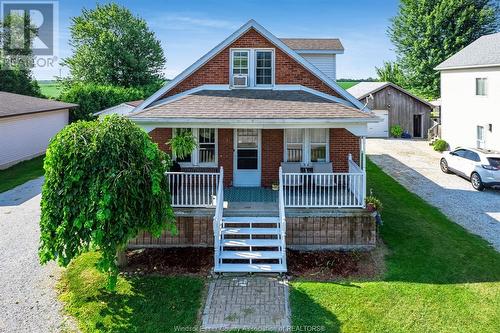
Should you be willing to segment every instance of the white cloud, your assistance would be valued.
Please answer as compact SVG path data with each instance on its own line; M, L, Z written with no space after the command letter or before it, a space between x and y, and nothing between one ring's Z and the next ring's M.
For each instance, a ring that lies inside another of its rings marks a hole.
M148 18L148 24L155 30L161 29L170 30L186 30L215 29L235 30L242 24L227 20L210 18L196 15L192 13L188 15L183 13L170 13L168 14L158 14Z

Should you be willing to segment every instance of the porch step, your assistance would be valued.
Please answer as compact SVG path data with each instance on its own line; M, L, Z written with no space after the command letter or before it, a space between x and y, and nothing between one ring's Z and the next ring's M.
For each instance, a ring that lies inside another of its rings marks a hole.
M223 219L223 223L243 223L247 224L249 223L253 223L266 224L264 223L274 224L279 223L279 217L272 217L266 216L268 217L250 217L252 218L246 217L224 217Z
M220 264L215 267L215 272L225 273L230 273L235 272L233 273L249 272L258 273L285 272L287 271L286 266L282 264Z
M281 234L280 229L278 228L222 228L221 231L222 235L277 235Z
M282 242L281 240L277 239L225 239L221 241L221 245L224 247L277 247L281 246Z
M267 216L248 216L236 217L224 217L221 222L221 235L215 267L214 268L215 272L286 272L286 257L281 250L285 248L285 242L282 238L282 226L279 217ZM273 236L275 239L262 239L263 236ZM272 251L267 251L257 250L257 248L264 248ZM226 227L227 224L235 225L235 227ZM238 248L248 248L242 250Z
M282 259L282 251L222 251L220 255L220 259Z

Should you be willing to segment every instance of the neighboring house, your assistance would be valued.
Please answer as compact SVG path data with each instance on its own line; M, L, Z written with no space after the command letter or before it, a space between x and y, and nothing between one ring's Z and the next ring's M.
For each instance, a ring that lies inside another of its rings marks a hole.
M103 110L98 112L94 113L95 116L103 117L110 114L127 115L133 111L135 107L139 105L144 101L142 100L135 100L137 101L133 101L125 102L120 104Z
M159 239L152 239L147 233L130 242L131 247L157 246L215 246L215 272L286 272L286 248L319 249L347 249L374 248L376 240L374 217L365 208L366 184L365 159L365 140L368 124L380 121L364 105L339 86L331 76L322 71L289 46L298 47L301 53L307 46L292 44L290 39L280 40L252 19L137 107L129 117L147 131L163 151L171 152L167 142L180 131L191 131L199 144L190 156L178 161L182 171L167 173L177 220L178 237L166 233ZM340 43L312 39L314 50L338 52ZM273 191L270 187L278 187L280 191Z
M382 122L370 124L368 130L368 137L388 137L392 126L398 125L402 127L404 131L414 138L426 138L428 130L432 125L431 114L433 107L430 103L412 94L400 87L390 82L361 82L346 90L351 94L372 110L378 116L384 120Z
M500 33L497 33L481 37L436 67L441 76L441 112L442 138L448 142L451 148L458 146L484 148L494 150L500 150L500 114L499 110L500 102Z
M43 154L47 147L50 139L65 126L68 124L68 110L78 105L5 92L0 92L0 169L4 169L12 165L24 160L30 159Z

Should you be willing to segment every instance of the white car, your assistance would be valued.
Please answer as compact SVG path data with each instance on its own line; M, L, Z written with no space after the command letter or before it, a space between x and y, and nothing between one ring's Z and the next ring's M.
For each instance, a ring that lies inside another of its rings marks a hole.
M496 152L488 150L471 148L458 148L452 151L444 153L440 163L441 170L446 173L454 173L471 181L473 188L479 191L483 191L485 187L493 187L500 186L500 152Z

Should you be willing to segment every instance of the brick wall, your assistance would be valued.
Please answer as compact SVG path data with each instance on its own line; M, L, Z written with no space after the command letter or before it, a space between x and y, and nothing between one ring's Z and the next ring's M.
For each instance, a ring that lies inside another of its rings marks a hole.
M333 163L334 172L348 172L348 155L352 154L354 161L359 164L360 142L360 138L356 136L347 130L343 128L331 128L330 131L330 159Z
M262 164L261 185L265 187L270 187L274 181L278 181L279 177L279 168L283 160L284 138L283 129L262 129Z
M218 164L224 168L224 186L228 187L232 186L233 172L233 140L233 129L218 129Z
M163 151L167 153L171 152L170 146L166 144L172 137L172 129L170 128L155 128L154 130L149 133L149 134L154 142L158 144L159 148Z
M275 84L296 84L306 86L334 96L340 97L340 95L319 79L308 70L285 53L253 29L248 31L230 45L215 56L200 68L163 96L160 98L171 96L204 84L229 84L229 61L231 48L275 48Z

